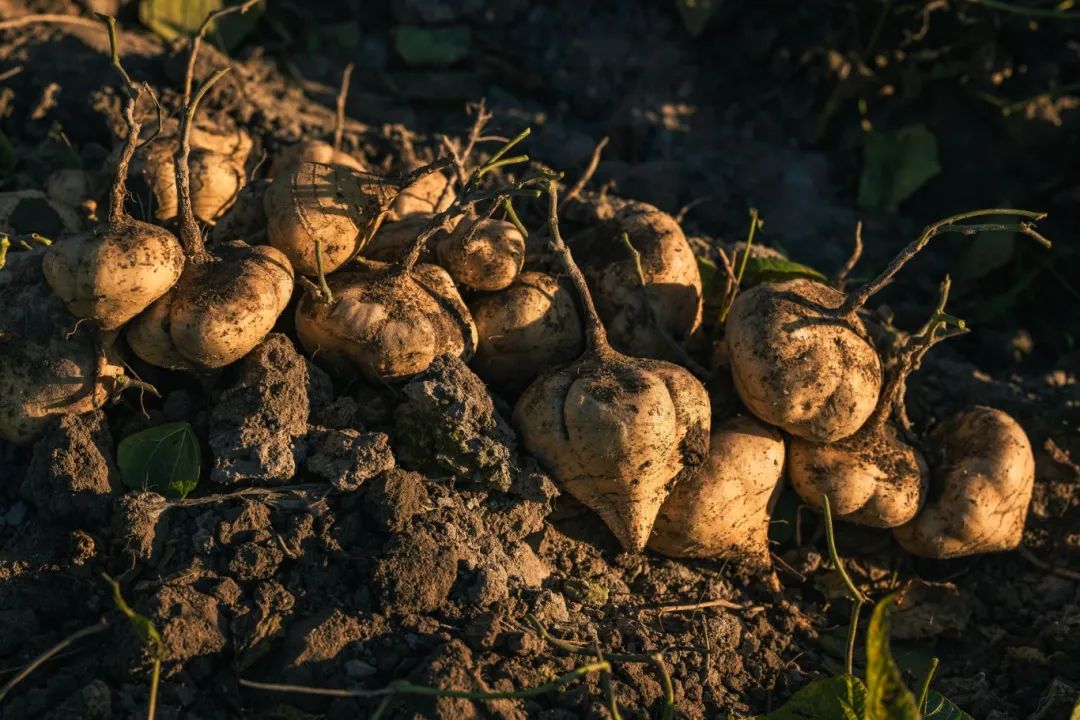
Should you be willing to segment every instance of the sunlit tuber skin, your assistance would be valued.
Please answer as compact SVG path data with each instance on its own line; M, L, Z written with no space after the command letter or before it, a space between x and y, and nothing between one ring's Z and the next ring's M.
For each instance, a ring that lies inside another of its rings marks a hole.
M806 502L821 508L823 494L829 497L833 513L841 519L868 526L894 528L909 522L919 511L925 501L928 482L927 465L908 420L904 399L908 375L918 368L929 349L942 340L967 332L966 323L944 312L952 281L947 276L940 287L938 302L931 317L920 330L912 334L897 332L886 358L885 383L871 417L855 434L830 444L793 438L789 444L788 475L793 487Z
M134 352L147 362L163 366L207 371L223 367L243 357L266 336L291 298L293 287L293 270L285 254L269 246L251 246L239 240L217 245L213 254L206 251L193 211L190 187L189 134L199 102L211 86L226 73L228 69L217 71L209 77L184 109L180 126L180 140L175 158L179 235L188 257L184 271L171 292L133 320L128 327L127 339Z
M274 178L298 164L305 162L311 162L329 165L340 165L362 173L368 171L364 164L351 155L339 150L335 150L331 144L320 140L305 140L285 148L275 156L270 168L269 177Z
M513 418L525 448L539 459L563 489L600 515L624 549L640 552L645 547L657 515L675 477L685 468L703 463L708 449L710 410L706 389L686 370L669 362L625 356L611 348L582 274L558 232L557 192L553 181L549 187L549 222L554 250L559 254L584 307L586 352L569 366L542 375L527 388L515 406Z
M788 477L793 488L807 504L820 508L822 495L827 493L834 516L845 521L872 527L894 528L911 520L920 509L925 499L928 481L927 464L921 452L901 438L895 426L890 422L879 428L870 423L853 435L831 444L816 443L795 437L790 442L788 452Z
M574 251L582 258L582 268L594 292L597 307L613 347L622 352L632 352L641 356L672 360L680 359L670 345L686 340L700 325L702 314L702 283L696 259L680 227L673 217L648 204L635 202L620 208L613 219L573 240ZM639 255L646 288L644 292L632 252L623 239L624 232ZM650 307L646 307L646 292Z
M452 179L442 172L435 172L423 176L404 188L394 200L386 217L387 222L395 222L414 215L421 214L433 215L449 208L457 197L451 185ZM414 172L422 166L416 165L407 169Z
M761 419L796 436L815 442L833 442L853 434L868 420L878 401L882 380L881 361L859 317L839 318L834 312L844 303L845 295L825 285L805 278L785 282L761 284L739 294L732 305L724 333L735 387L745 406Z
M662 554L674 557L708 557L737 559L752 565L766 566L770 564L768 533L770 514L782 487L784 460L784 444L781 432L751 417L737 416L717 426L712 432L708 460L698 468L683 472L659 512L648 547Z
M0 438L21 445L29 445L39 437L52 416L67 413L85 413L101 407L121 388L124 371L111 343L102 343L99 334L70 315L42 278L40 249L10 256L7 265L0 274L0 300L6 309L0 316Z
M264 196L269 243L284 253L297 272L311 276L318 273L317 253L321 245L323 269L325 273L333 272L360 252L379 228L399 190L387 179L342 166L305 161L294 165L274 179Z
M14 234L38 233L53 240L63 234L78 232L82 227L79 215L72 207L49 198L45 193L37 190L21 190L0 193L0 232Z
M449 273L456 283L479 291L495 291L508 287L521 270L524 262L525 248L525 237L511 221L484 218L476 219L469 218L461 221L452 233L443 237L435 247L439 262Z
M518 395L543 372L570 362L581 355L584 348L583 328L571 292L554 277L539 272L524 272L509 287L497 292L479 296L470 306L478 334L478 346L470 367L493 389L510 397Z
M1008 414L990 407L976 406L960 412L945 421L930 434L933 468L930 495L924 508L910 523L894 529L893 533L900 545L913 554L941 559L1012 550L1020 544L1033 489L1035 465L1031 444L1022 427Z
M121 327L168 291L177 281L184 266L183 248L173 234L160 227L132 219L125 211L127 168L136 150L141 125L135 118L134 111L142 90L128 86L129 96L125 111L128 133L115 176L108 220L91 230L54 243L45 252L43 266L45 278L73 315L91 321L102 330L111 331Z
M235 202L223 216L212 227L208 235L210 242L224 242L240 238L251 239L266 232L267 220L264 204L264 195L270 184L269 180L259 179L245 185L238 194Z
M212 224L222 217L235 201L247 178L246 165L253 146L250 136L242 129L224 131L192 127L190 131L190 189L193 211L200 221ZM131 162L128 178L134 183L137 178L144 191L137 199L140 209L148 209L153 219L162 224L178 216L175 158L180 141L177 130L171 128L165 137L159 137L148 147L148 152Z
M437 356L450 353L468 360L476 348L476 327L456 288L444 269L434 265L418 264L406 273L389 273L381 269L364 269L341 271L327 279L334 298L332 303L322 302L311 293L305 294L296 310L297 334L302 344L315 360L339 369L355 369L370 379L387 382L403 381L426 369Z

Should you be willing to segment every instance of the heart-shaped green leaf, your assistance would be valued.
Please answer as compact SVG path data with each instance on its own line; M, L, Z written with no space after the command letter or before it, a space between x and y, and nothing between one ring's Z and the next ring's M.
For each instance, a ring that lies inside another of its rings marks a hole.
M859 185L857 202L860 208L895 212L901 203L941 172L936 138L923 124L905 126L894 132L872 131L865 134L864 141L864 163Z
M198 440L190 424L186 422L175 422L154 427L125 437L119 444L117 452L117 463L123 483L130 488L138 490L151 490L169 497L184 498L197 486L200 474L201 453Z
M972 717L967 713L959 709L956 705L939 693L935 691L930 691L927 696L927 701L924 709L923 720L972 720Z
M783 282L789 280L800 278L805 278L827 283L826 277L815 269L797 262L777 257L752 257L747 260L746 268L742 280L743 287L750 287L763 283Z
M838 675L812 681L798 691L780 708L764 716L760 716L753 720L863 720L866 689L862 681L855 677L847 675Z
M867 632L867 667L866 674L867 696L865 720L920 720L916 698L903 682L901 671L893 659L889 645L889 629L888 614L896 598L891 595L880 601L875 607Z

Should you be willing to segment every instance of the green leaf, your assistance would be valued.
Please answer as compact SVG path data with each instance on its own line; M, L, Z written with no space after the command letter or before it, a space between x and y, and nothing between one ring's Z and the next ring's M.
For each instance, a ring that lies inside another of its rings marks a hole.
M931 690L928 694L923 720L973 720L971 716L965 712L961 710L953 703L938 692Z
M170 497L184 498L197 486L200 474L201 453L198 440L190 424L186 422L176 422L153 427L126 437L118 444L117 461L123 483L134 490L148 489Z
M807 278L827 283L827 279L823 274L808 266L784 258L764 257L752 257L748 259L745 272L743 276L743 287L750 287L763 283L781 282L799 278Z
M470 54L471 36L469 26L457 25L441 27L431 27L404 25L393 30L395 49L405 62L412 66L431 66L438 67L449 66L466 58Z
M18 157L14 147L10 141L4 133L0 130L0 173L7 173L11 171L17 163Z
M867 698L865 720L920 720L915 696L903 683L901 671L893 659L889 645L889 631L888 614L895 600L895 595L889 595L876 605L867 632L867 656L866 660L867 674Z
M223 0L141 0L139 7L139 18L142 23L168 42L181 37L190 37L196 34L207 15L222 8L240 3ZM254 29L263 10L263 3L259 3L244 12L234 12L212 23L207 34L208 39L215 41L226 50L233 48Z
M864 137L864 164L858 190L858 204L861 208L894 212L899 208L900 204L941 171L936 138L923 124L904 127L894 132L870 131Z
M977 242L969 244L964 256L960 262L957 275L965 279L976 280L983 278L991 272L1009 263L1014 254L1016 233L1005 231L995 231L981 234Z
M862 720L866 695L866 689L862 681L855 677L847 675L838 675L812 681L798 691L780 708L766 715L760 716L755 720Z
M685 27L691 36L696 37L702 34L709 20L719 4L720 0L676 0L676 5Z
M720 290L719 284L721 278L719 270L715 263L706 257L696 256L696 259L702 283L702 294L704 298L710 298L712 295Z

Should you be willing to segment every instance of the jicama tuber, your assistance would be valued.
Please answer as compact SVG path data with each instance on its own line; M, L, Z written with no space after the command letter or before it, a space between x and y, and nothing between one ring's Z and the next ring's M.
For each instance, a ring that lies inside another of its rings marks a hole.
M493 389L515 397L544 371L567 363L581 355L583 348L583 332L581 322L570 291L553 276L537 272L524 272L509 287L494 293L479 296L470 306L478 334L478 346L470 367Z
M701 464L707 455L710 419L709 399L703 386L686 369L672 363L623 355L610 346L584 278L558 232L557 191L553 180L549 186L549 223L553 245L580 297L584 314L586 345L584 354L568 366L542 375L525 390L515 407L513 417L524 447L538 458L565 490L600 515L625 550L640 551L645 547L657 515L676 475L685 467Z
M673 217L646 203L635 202L628 204L617 211L614 218L574 239L571 244L582 261L582 269L594 292L597 309L615 349L646 357L674 360L680 357L671 344L684 342L700 326L702 313L702 283L696 259L680 227Z
M754 565L770 565L768 530L770 514L782 487L784 456L784 442L780 432L751 417L737 416L717 426L711 434L708 460L701 466L684 472L660 509L648 548L673 557L713 557L739 559Z
M43 263L44 277L74 316L93 321L101 330L112 331L126 323L167 292L179 278L184 265L183 249L174 235L163 228L133 219L125 212L127 168L136 150L141 126L135 117L135 108L143 90L132 83L120 65L114 23L111 19L108 24L114 64L127 86L128 97L125 112L128 133L114 179L108 220L93 229L53 243L45 253Z
M280 152L275 156L270 168L269 177L274 178L298 164L306 162L310 162L328 165L340 165L359 172L367 172L365 165L351 155L340 150L335 150L331 144L320 140L305 140L290 146Z
M976 406L961 411L938 426L929 436L933 469L929 497L923 510L910 522L892 531L902 547L916 555L935 558L949 558L1014 549L1020 543L1033 490L1035 463L1031 445L1022 427L1008 414L990 407Z
M486 218L465 218L459 222L453 232L443 237L436 246L436 252L440 265L446 269L455 282L475 290L486 291L500 290L510 285L521 270L524 262L525 248L525 237L511 221Z

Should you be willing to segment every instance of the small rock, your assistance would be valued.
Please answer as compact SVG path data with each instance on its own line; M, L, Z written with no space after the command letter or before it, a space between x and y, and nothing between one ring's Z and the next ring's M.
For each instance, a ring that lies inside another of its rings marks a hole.
M26 504L21 501L16 501L8 510L4 516L5 524L16 528L24 523L26 519L28 510Z
M375 667L368 663L358 659L353 659L346 662L344 666L346 674L352 678L363 678L375 675L379 671Z
M352 429L330 430L318 428L313 430L308 437L309 450L307 468L309 472L329 482L336 489L342 492L355 491L367 480L394 467L395 461L391 451L388 436L383 433L363 433Z

